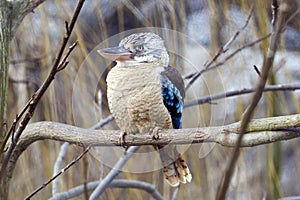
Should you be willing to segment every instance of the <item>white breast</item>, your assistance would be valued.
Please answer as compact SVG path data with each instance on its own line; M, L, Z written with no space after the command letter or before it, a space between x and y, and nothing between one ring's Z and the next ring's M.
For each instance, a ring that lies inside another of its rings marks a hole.
M143 65L127 67L122 67L118 66L113 68L109 73L107 77L107 95L109 107L111 112L115 117L117 123L120 129L128 133L141 133L148 132L149 128L153 127L172 128L172 123L168 112L163 103L160 81L160 72L164 69L161 67L157 67L149 66L149 64L143 64Z

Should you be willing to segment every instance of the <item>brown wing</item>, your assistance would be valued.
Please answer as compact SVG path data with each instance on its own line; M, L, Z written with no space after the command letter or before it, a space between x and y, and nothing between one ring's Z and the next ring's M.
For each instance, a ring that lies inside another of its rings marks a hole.
M178 89L179 90L182 97L182 100L184 100L185 94L185 89L183 80L181 75L174 67L168 66L169 67L165 67L165 69L162 73L162 75L166 76Z

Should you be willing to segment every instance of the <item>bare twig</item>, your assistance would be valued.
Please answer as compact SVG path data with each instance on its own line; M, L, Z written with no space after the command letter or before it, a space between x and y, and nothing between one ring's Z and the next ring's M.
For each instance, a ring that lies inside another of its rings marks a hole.
M29 119L23 118L22 122L21 123L24 127L28 123L32 116L34 112L36 106L40 99L46 91L49 86L54 79L55 75L60 71L66 67L68 63L67 59L78 43L77 41L70 46L68 51L58 66L54 65L51 71L46 80L36 93L35 93L27 103L20 113L16 117L13 122L7 134L1 147L1 151L3 151L7 142L8 138L15 132L15 128L17 124L25 113L27 110L27 117L29 117ZM17 140L17 137L12 137L12 139Z
M150 194L154 199L158 200L162 200L164 199L160 193L157 190L154 185L145 182L132 180L116 179L118 180L113 180L109 185L108 187L112 188L116 187L117 188L134 188L144 190ZM51 200L61 200L70 199L80 195L83 193L84 188L83 184L79 186L75 187L65 192L59 193L49 199ZM90 182L87 184L87 188L90 192L90 190L94 190L100 183L100 181L92 181L94 182Z
M204 73L212 69L214 69L222 65L223 65L230 59L238 53L246 48L252 47L253 46L270 37L271 35L271 33L268 34L260 38L241 47L236 50L228 56L227 57L223 59L223 61L216 63L212 66L210 67L211 64L215 62L220 55L222 51L221 52L219 51L210 62L205 65L205 66L209 66L203 69L198 72L193 73L185 76L184 79L191 79L186 86L186 90ZM288 23L297 16L300 12L300 8L299 8L286 20L285 25ZM247 20L245 25L248 23ZM225 50L224 54L226 52Z
M56 177L56 173L57 175L61 170L61 166L64 159L67 153L68 148L70 143L66 142L65 142L61 145L60 150L59 155L58 155L54 165L53 173L53 177ZM51 179L53 180L52 187L52 194L53 196L57 193L59 192L59 186L58 177L55 179Z
M52 177L52 178L47 181L33 192L26 197L25 199L28 200L30 199L35 195L49 184L55 179L67 170L85 155L91 147L92 146L88 146L82 153L66 166L58 173Z
M238 30L228 41L225 45L220 48L216 55L212 58L210 62L208 62L205 64L204 65L205 69L209 68L218 58L222 54L226 52L227 50L228 52L229 47L236 39L239 35L247 26L253 13L254 8L253 4L252 4L249 14L245 23L243 27Z
M300 6L286 21L285 26L287 24L293 19L300 13Z
M58 65L54 65L50 73L45 81L39 89L32 97L30 100L23 109L20 114L16 117L11 126L8 133L5 138L4 142L1 148L2 152L3 151L7 142L8 138L12 135L12 142L8 148L7 152L4 158L1 168L1 172L0 177L2 178L4 173L3 173L6 167L12 153L14 149L19 138L27 125L29 121L32 117L35 109L39 101L46 91L50 85L52 81L53 81L56 74L61 69L57 68L59 66ZM25 115L15 132L15 129L16 125L21 118L25 113ZM62 64L63 68L66 66L67 62ZM56 59L60 60L60 57ZM63 47L61 50L63 51ZM61 46L64 47L66 46Z
M65 55L58 66L56 72L58 72L62 70L66 67L68 63L67 59L75 47L77 46L78 42L79 41L75 41L68 49L67 53ZM67 32L67 27L66 30Z
M236 39L242 31L246 28L249 23L251 17L253 13L254 7L253 5L252 5L248 16L245 23L243 27L238 30L228 41L225 45L221 47L214 57L208 62L207 61L204 65L204 69L200 70L200 71L190 75L184 78L190 77L188 78L192 78L188 84L187 83L186 90L187 90L203 72L208 71L208 70L210 67L220 56L221 55L227 51L228 51L229 47Z
M174 189L171 200L176 200L178 196L178 193L180 185L178 187L174 188Z
M229 48L229 47L235 40L239 35L247 26L253 13L254 9L254 4L252 4L250 10L249 14L245 23L243 27L235 33L235 34L223 47L223 51L227 51Z
M255 94L253 96L249 106L242 117L241 124L239 132L240 134L238 138L237 143L234 149L234 151L228 164L226 168L224 176L221 181L219 187L216 198L218 200L224 200L231 180L232 175L234 171L236 162L239 156L240 151L239 149L241 145L243 137L246 131L248 124L259 101L262 95L270 70L272 66L279 39L280 34L283 27L285 23L285 19L287 12L287 2L283 2L280 8L280 15L276 24L270 40L267 56L262 69L261 78L259 81Z
M122 4L128 8L141 23L146 27L148 26L148 27L152 25L153 24L149 22L149 21L140 10L140 9L137 8L131 1L127 0L121 0Z
M125 156L118 160L118 161L114 166L107 176L103 179L93 192L90 197L90 200L95 200L99 199L99 197L109 185L113 180L121 171L121 170L126 163L133 154L137 151L139 147L138 146L135 146L131 147L127 150Z
M261 73L257 66L255 65L253 65L253 67L255 71L258 75L260 77L261 77Z
M253 88L246 88L239 90L229 91L224 93L216 94L210 96L206 96L198 99L186 101L184 104L184 107L188 107L197 105L201 104L210 103L214 100L222 99L223 98L241 95L251 93L255 91L257 89ZM265 87L263 91L265 92L274 91L291 91L298 90L300 89L300 85L298 84L292 84L290 85L270 85Z
M270 37L271 35L271 33L268 34L254 41L244 45L241 47L237 49L229 55L223 59L223 61L218 62L207 68L205 68L201 70L198 72L192 74L185 77L191 78L191 79L188 83L185 88L187 90L202 74L218 67L225 64L226 62L232 58L238 53L245 49L253 46Z
M105 125L112 121L114 119L113 115L109 115L109 116L104 119L103 119L96 124L91 127L91 129L96 130L101 128Z
M280 200L296 200L300 199L300 196L286 196L288 197L284 197L277 199Z
M1 147L1 151L3 151L10 135L12 135L12 139L7 151L4 156L4 158L1 166L0 179L1 181L5 181L6 174L11 172L7 172L7 166L11 157L16 146L18 141L22 134L29 121L32 117L37 104L48 88L51 83L54 79L56 74L58 71L60 65L65 67L65 63L61 63L61 62L65 48L66 47L77 18L82 7L84 2L84 0L79 1L79 2L75 12L73 16L69 27L67 32L64 36L59 52L51 69L49 74L46 79L42 85L38 90L32 97L25 107L17 117L14 121L10 129L10 130L6 136L5 141ZM14 130L17 123L21 118L22 114L24 116L15 132ZM62 59L66 61L66 56Z

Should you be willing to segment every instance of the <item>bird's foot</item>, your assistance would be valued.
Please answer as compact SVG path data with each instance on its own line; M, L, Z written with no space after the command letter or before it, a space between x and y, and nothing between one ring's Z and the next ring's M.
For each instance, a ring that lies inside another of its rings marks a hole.
M120 146L124 147L125 149L126 151L128 147L126 146L125 145L125 137L127 134L127 133L122 131L119 136L119 142Z
M152 135L152 139L157 140L159 139L159 132L163 129L159 127L155 127L150 129L150 134Z

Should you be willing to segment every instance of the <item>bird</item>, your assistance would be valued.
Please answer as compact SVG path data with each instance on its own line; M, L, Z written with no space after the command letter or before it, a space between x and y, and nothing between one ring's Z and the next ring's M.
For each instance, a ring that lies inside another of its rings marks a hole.
M182 119L183 105L185 93L183 80L179 72L173 67L169 66L169 56L165 46L164 41L159 35L151 32L145 32L143 33L135 33L128 36L121 40L118 46L98 50L98 53L105 58L116 62L116 65L109 71L106 79L107 85L107 94L108 104L110 111L114 117L119 128L123 131L121 137L127 134L145 134L157 129L178 129L182 128ZM165 179L170 186L177 187L181 183L191 182L192 176L188 166L182 156L177 150L175 145L154 145L155 150L159 152L163 168L163 174Z

